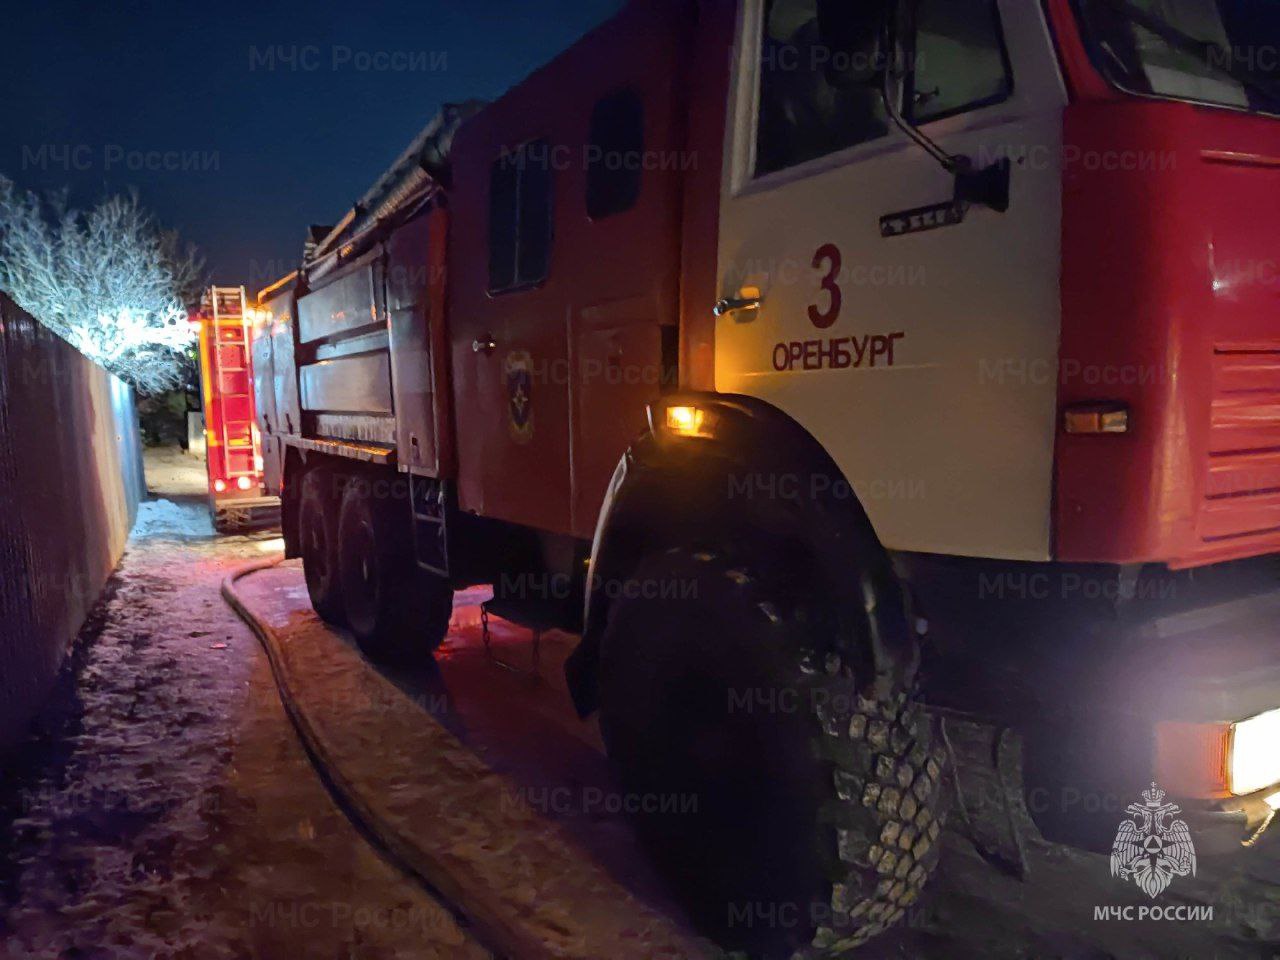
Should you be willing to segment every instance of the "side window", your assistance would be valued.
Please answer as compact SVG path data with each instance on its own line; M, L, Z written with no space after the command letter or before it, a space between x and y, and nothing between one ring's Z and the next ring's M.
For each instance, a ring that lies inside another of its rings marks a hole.
M526 158L521 170L516 285L523 286L538 283L547 278L549 271L552 236L552 171L550 146L544 141L539 141L526 148Z
M872 64L841 64L840 59L850 56L833 50L822 43L819 26L820 0L770 0L765 5L760 70L760 110L757 134L756 176L790 167L884 135L889 125L876 84L855 82L850 76L868 69ZM845 40L875 36L886 5L879 2L861 2L861 9L841 24ZM847 49L867 49L869 45L850 44Z
M552 183L551 152L546 140L528 143L514 151L504 151L491 167L489 237L489 292L497 293L534 285L548 276L552 233Z
M908 117L917 123L924 123L1008 99L1012 91L1013 81L1002 34L996 0L918 0L913 76L906 98Z
M518 163L510 156L504 156L495 162L491 170L490 196L489 251L489 288L491 292L509 289L517 285L516 257L517 249L519 174Z
M640 194L644 145L644 108L640 97L635 91L625 90L600 100L594 108L590 123L587 163L586 204L589 218L598 220L629 210L637 203Z

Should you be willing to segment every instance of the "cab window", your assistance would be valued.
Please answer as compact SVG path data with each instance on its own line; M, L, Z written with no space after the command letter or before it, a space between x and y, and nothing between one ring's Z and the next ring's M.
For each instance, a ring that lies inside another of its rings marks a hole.
M1139 94L1211 103L1275 115L1280 113L1280 74L1276 53L1280 48L1280 6L1272 0L1184 0L1178 3L1138 0L1126 6L1104 0L1078 0L1077 8L1083 24L1090 53L1107 77L1119 88Z
M916 123L924 123L1005 100L1012 93L1012 79L995 0L920 0L917 8L914 65L906 98L906 115Z
M756 175L761 175L790 167L884 135L888 129L888 120L876 86L847 81L852 70L866 65L841 63L842 56L822 42L819 24L820 0L770 0L765 5L760 68L760 111L758 124ZM862 3L865 15L852 21L850 31L873 35L878 31L884 5L878 2Z
M890 127L876 76L886 65L887 54L876 40L886 17L897 5L890 0L863 0L853 12L839 5L853 0L770 0L765 6L760 65L760 109L757 128L756 176L774 172L884 136ZM1013 83L995 0L917 0L905 8L901 27L910 34L901 45L908 54L904 114L915 123L924 123L1007 99ZM824 44L824 34L837 34L839 43Z

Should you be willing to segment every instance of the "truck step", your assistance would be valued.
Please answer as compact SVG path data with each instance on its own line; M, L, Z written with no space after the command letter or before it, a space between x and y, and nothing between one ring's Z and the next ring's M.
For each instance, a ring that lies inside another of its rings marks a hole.
M446 578L450 576L448 549L448 530L447 519L448 509L447 490L437 481L429 478L410 475L410 496L412 515L412 528L415 560L419 568Z

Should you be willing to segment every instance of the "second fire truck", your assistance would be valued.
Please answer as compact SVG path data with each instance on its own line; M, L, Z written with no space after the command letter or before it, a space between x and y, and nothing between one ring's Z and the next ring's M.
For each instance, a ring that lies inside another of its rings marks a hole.
M230 533L277 522L279 517L279 498L264 492L262 443L256 416L254 376L251 353L253 310L247 305L244 287L212 287L204 294L200 311L191 318L197 328L206 460L210 506L216 530Z

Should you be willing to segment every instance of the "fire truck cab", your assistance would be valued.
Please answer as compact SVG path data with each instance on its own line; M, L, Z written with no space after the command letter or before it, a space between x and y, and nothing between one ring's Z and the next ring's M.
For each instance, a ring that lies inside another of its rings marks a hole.
M441 642L454 588L487 582L501 616L583 634L566 672L580 713L594 712L629 792L700 797L699 816L637 818L693 915L726 943L803 956L841 956L897 921L925 889L948 805L1085 846L1106 847L1116 823L1071 809L1064 796L1134 799L1155 779L1183 804L1204 853L1258 843L1280 804L1280 661L1273 629L1280 530L1280 273L1280 85L1258 49L1280 41L1277 13L1244 0L879 0L638 0L495 103L448 114L425 132L273 297L274 313L290 315L285 376L297 416L282 438L286 544L303 559L315 608L381 655ZM998 789L975 797L952 777L958 742L980 727ZM725 926L726 904L800 903L804 922L765 932Z

